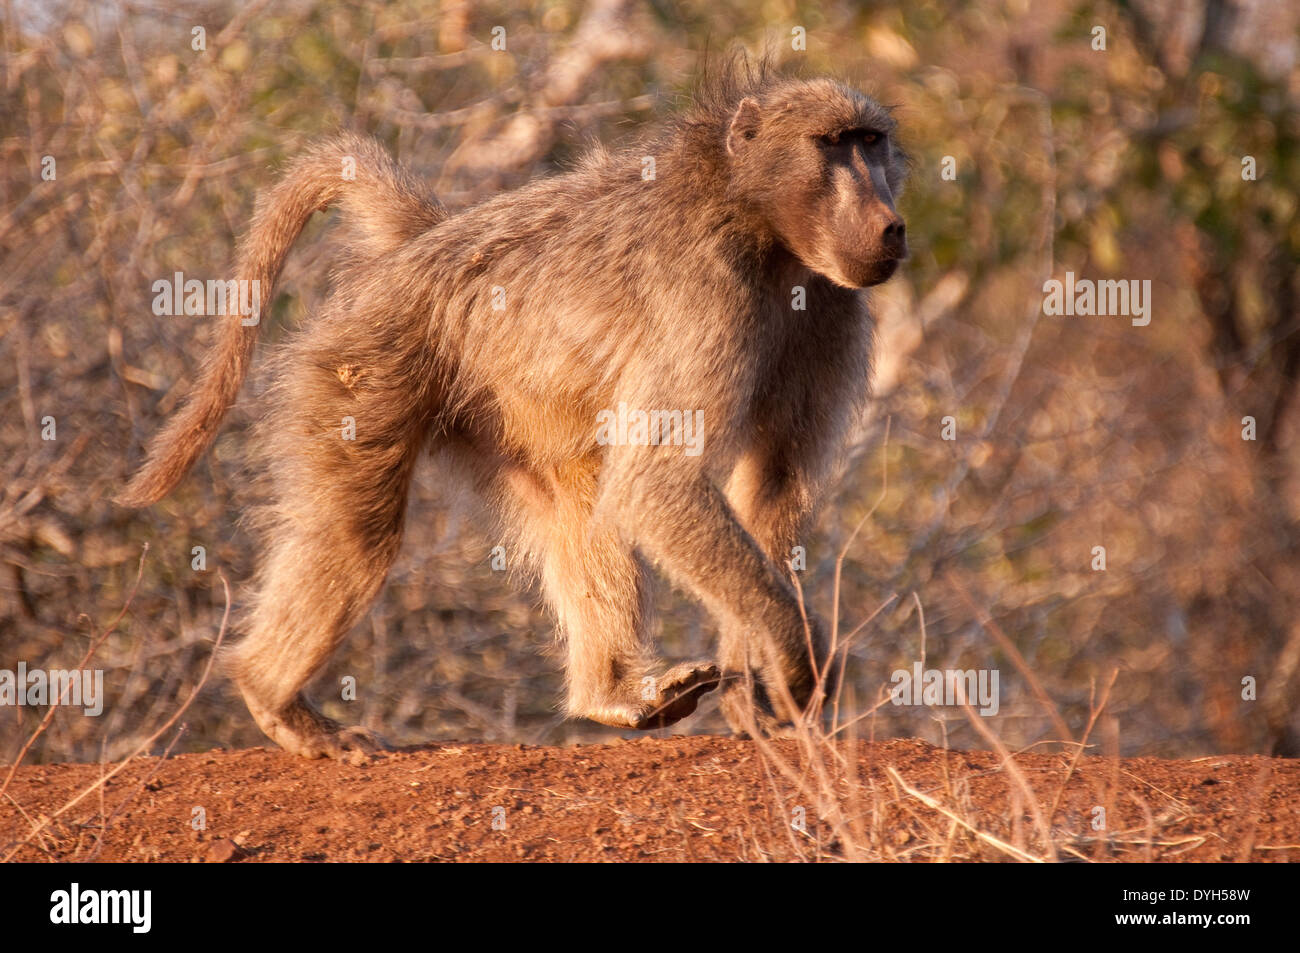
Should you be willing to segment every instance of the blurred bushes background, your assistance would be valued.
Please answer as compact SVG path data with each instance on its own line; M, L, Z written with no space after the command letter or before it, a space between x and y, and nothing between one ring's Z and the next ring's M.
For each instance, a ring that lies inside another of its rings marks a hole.
M1074 734L1087 722L1092 694L1118 668L1102 734L1125 753L1184 755L1225 751L1300 754L1300 416L1296 396L1299 362L1300 10L1265 0L1170 2L604 0L180 3L5 1L0 52L0 667L70 667L128 598L146 542L142 581L120 626L99 651L109 701L100 719L60 711L30 757L39 760L118 758L165 720L198 680L224 610L218 571L238 587L252 569L252 540L239 520L251 493L243 445L261 381L252 381L214 450L167 501L137 514L109 502L154 430L186 391L209 333L202 318L154 316L152 282L165 277L223 277L257 192L306 141L344 126L378 136L456 209L570 162L592 138L612 143L685 102L705 50L772 45L794 70L839 75L894 105L916 167L903 204L914 252L904 271L874 296L881 328L876 414L808 546L807 599L829 618L836 554L889 483L844 561L839 614L845 632L884 606L854 640L843 712L866 712L924 647L929 668L999 668L1003 706L991 725L1013 748L1061 736L1012 656L1018 652ZM399 742L452 737L551 743L616 734L556 716L563 681L537 597L488 565L490 548L437 474L426 468L416 486L405 553L378 605L315 684L329 714L382 729ZM1042 282L1069 271L1086 278L1150 279L1154 301L1149 327L1118 317L1045 317ZM331 249L326 220L313 221L290 260L263 347L312 314L327 292ZM213 679L190 711L178 750L265 743L229 684ZM983 747L960 712L884 706L856 730ZM659 602L665 654L709 653L713 626L689 601L665 589ZM0 707L0 759L12 758L44 710ZM678 731L724 730L713 703ZM336 701L341 676L357 677L357 701ZM193 546L206 548L206 571L192 569ZM1244 677L1258 681L1258 699L1242 700ZM1257 440L1243 440L1243 417L1255 418ZM43 418L55 418L57 439L42 440ZM504 27L506 50L492 50L493 27Z

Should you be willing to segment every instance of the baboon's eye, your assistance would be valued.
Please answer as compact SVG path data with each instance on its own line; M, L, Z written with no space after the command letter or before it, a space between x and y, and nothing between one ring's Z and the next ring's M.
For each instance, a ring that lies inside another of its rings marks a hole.
M816 136L818 142L826 146L837 146L843 144L855 144L860 143L867 146L873 145L882 140L883 135L876 130L864 128L850 128Z
M847 131L841 134L841 138L846 138L850 139L854 142L867 146L873 145L882 140L883 136L881 133L873 129L863 128L856 128Z

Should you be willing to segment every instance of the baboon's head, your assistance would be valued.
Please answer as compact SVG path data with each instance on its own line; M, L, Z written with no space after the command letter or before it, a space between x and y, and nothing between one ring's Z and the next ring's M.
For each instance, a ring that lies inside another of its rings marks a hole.
M725 133L732 195L758 216L768 231L807 267L843 287L860 288L886 281L907 252L904 223L895 207L905 177L906 157L895 140L895 123L886 109L864 95L831 80L785 80L767 85L738 101Z

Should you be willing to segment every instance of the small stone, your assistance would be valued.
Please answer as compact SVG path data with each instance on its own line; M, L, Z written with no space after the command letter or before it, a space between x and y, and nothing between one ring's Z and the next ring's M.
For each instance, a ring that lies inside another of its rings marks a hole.
M208 848L204 858L207 863L230 863L236 861L247 855L234 841L227 838L222 838L212 842Z

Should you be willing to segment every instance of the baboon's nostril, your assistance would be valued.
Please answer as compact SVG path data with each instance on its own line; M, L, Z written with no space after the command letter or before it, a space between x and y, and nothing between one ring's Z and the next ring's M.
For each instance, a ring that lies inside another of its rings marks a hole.
M900 217L892 216L884 227L880 240L882 251L891 257L900 258L906 255L907 249L905 234L905 225Z

